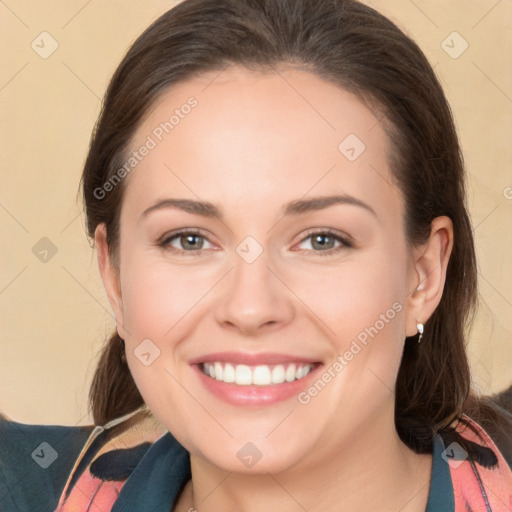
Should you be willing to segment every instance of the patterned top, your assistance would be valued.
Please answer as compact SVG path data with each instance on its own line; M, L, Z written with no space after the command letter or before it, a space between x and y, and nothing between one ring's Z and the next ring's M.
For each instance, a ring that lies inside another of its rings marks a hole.
M189 453L153 415L144 404L134 412L115 419L103 426L71 427L21 424L0 413L0 511L5 512L168 512L172 510L182 489L191 477ZM492 440L480 426L468 417L464 417L477 433L461 422L453 432L435 436L431 482L426 512L512 512L512 471Z

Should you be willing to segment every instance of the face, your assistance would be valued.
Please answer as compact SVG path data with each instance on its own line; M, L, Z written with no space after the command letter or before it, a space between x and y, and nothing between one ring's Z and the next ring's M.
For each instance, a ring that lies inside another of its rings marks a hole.
M227 471L260 472L310 466L340 450L355 449L358 439L367 439L393 423L394 388L405 337L417 333L410 291L420 281L403 232L404 202L388 166L391 147L382 123L353 95L305 71L254 72L232 66L221 73L207 74L173 87L162 96L140 126L128 152L131 157L120 218L119 275L103 269L102 275L125 343L129 368L148 407L192 455Z

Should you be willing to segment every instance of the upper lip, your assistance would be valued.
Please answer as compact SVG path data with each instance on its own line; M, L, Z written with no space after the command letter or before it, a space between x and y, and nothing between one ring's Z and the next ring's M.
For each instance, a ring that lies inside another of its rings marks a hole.
M279 353L252 353L230 352L218 352L214 353L210 353L190 360L190 364L195 364L217 362L223 362L235 364L244 364L250 366L290 363L315 363L320 361L314 359L296 356L295 355Z

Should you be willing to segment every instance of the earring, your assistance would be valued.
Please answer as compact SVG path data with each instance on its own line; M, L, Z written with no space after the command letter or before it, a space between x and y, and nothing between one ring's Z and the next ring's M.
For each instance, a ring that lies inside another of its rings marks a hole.
M423 335L424 330L424 326L423 323L419 322L417 323L417 327L419 334L418 343L420 343Z

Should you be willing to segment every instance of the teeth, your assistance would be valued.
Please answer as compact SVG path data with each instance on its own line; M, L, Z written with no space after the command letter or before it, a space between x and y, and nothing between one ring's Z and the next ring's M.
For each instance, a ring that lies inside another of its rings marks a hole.
M271 371L268 366L257 366L254 370L252 377L252 383L256 385L270 385L272 382Z
M261 365L254 367L250 367L246 365L233 365L229 363L216 362L212 363L204 363L202 366L203 373L216 380L228 383L234 383L238 385L252 385L265 386L298 380L309 374L313 367L313 364L297 364L293 363L286 366L282 364L273 366L265 365Z
M248 385L252 384L252 373L250 367L245 365L237 365L235 371L235 383L239 385Z
M291 364L287 369L285 373L285 378L287 382L291 382L295 380L296 378L296 369L295 364Z
M276 365L272 370L271 378L273 383L275 384L282 383L285 381L285 373L284 366L282 365Z
M233 366L231 364L227 363L224 367L223 377L223 381L227 383L231 383L235 381L235 370Z
M223 380L223 369L221 364L217 362L214 365L215 380Z

